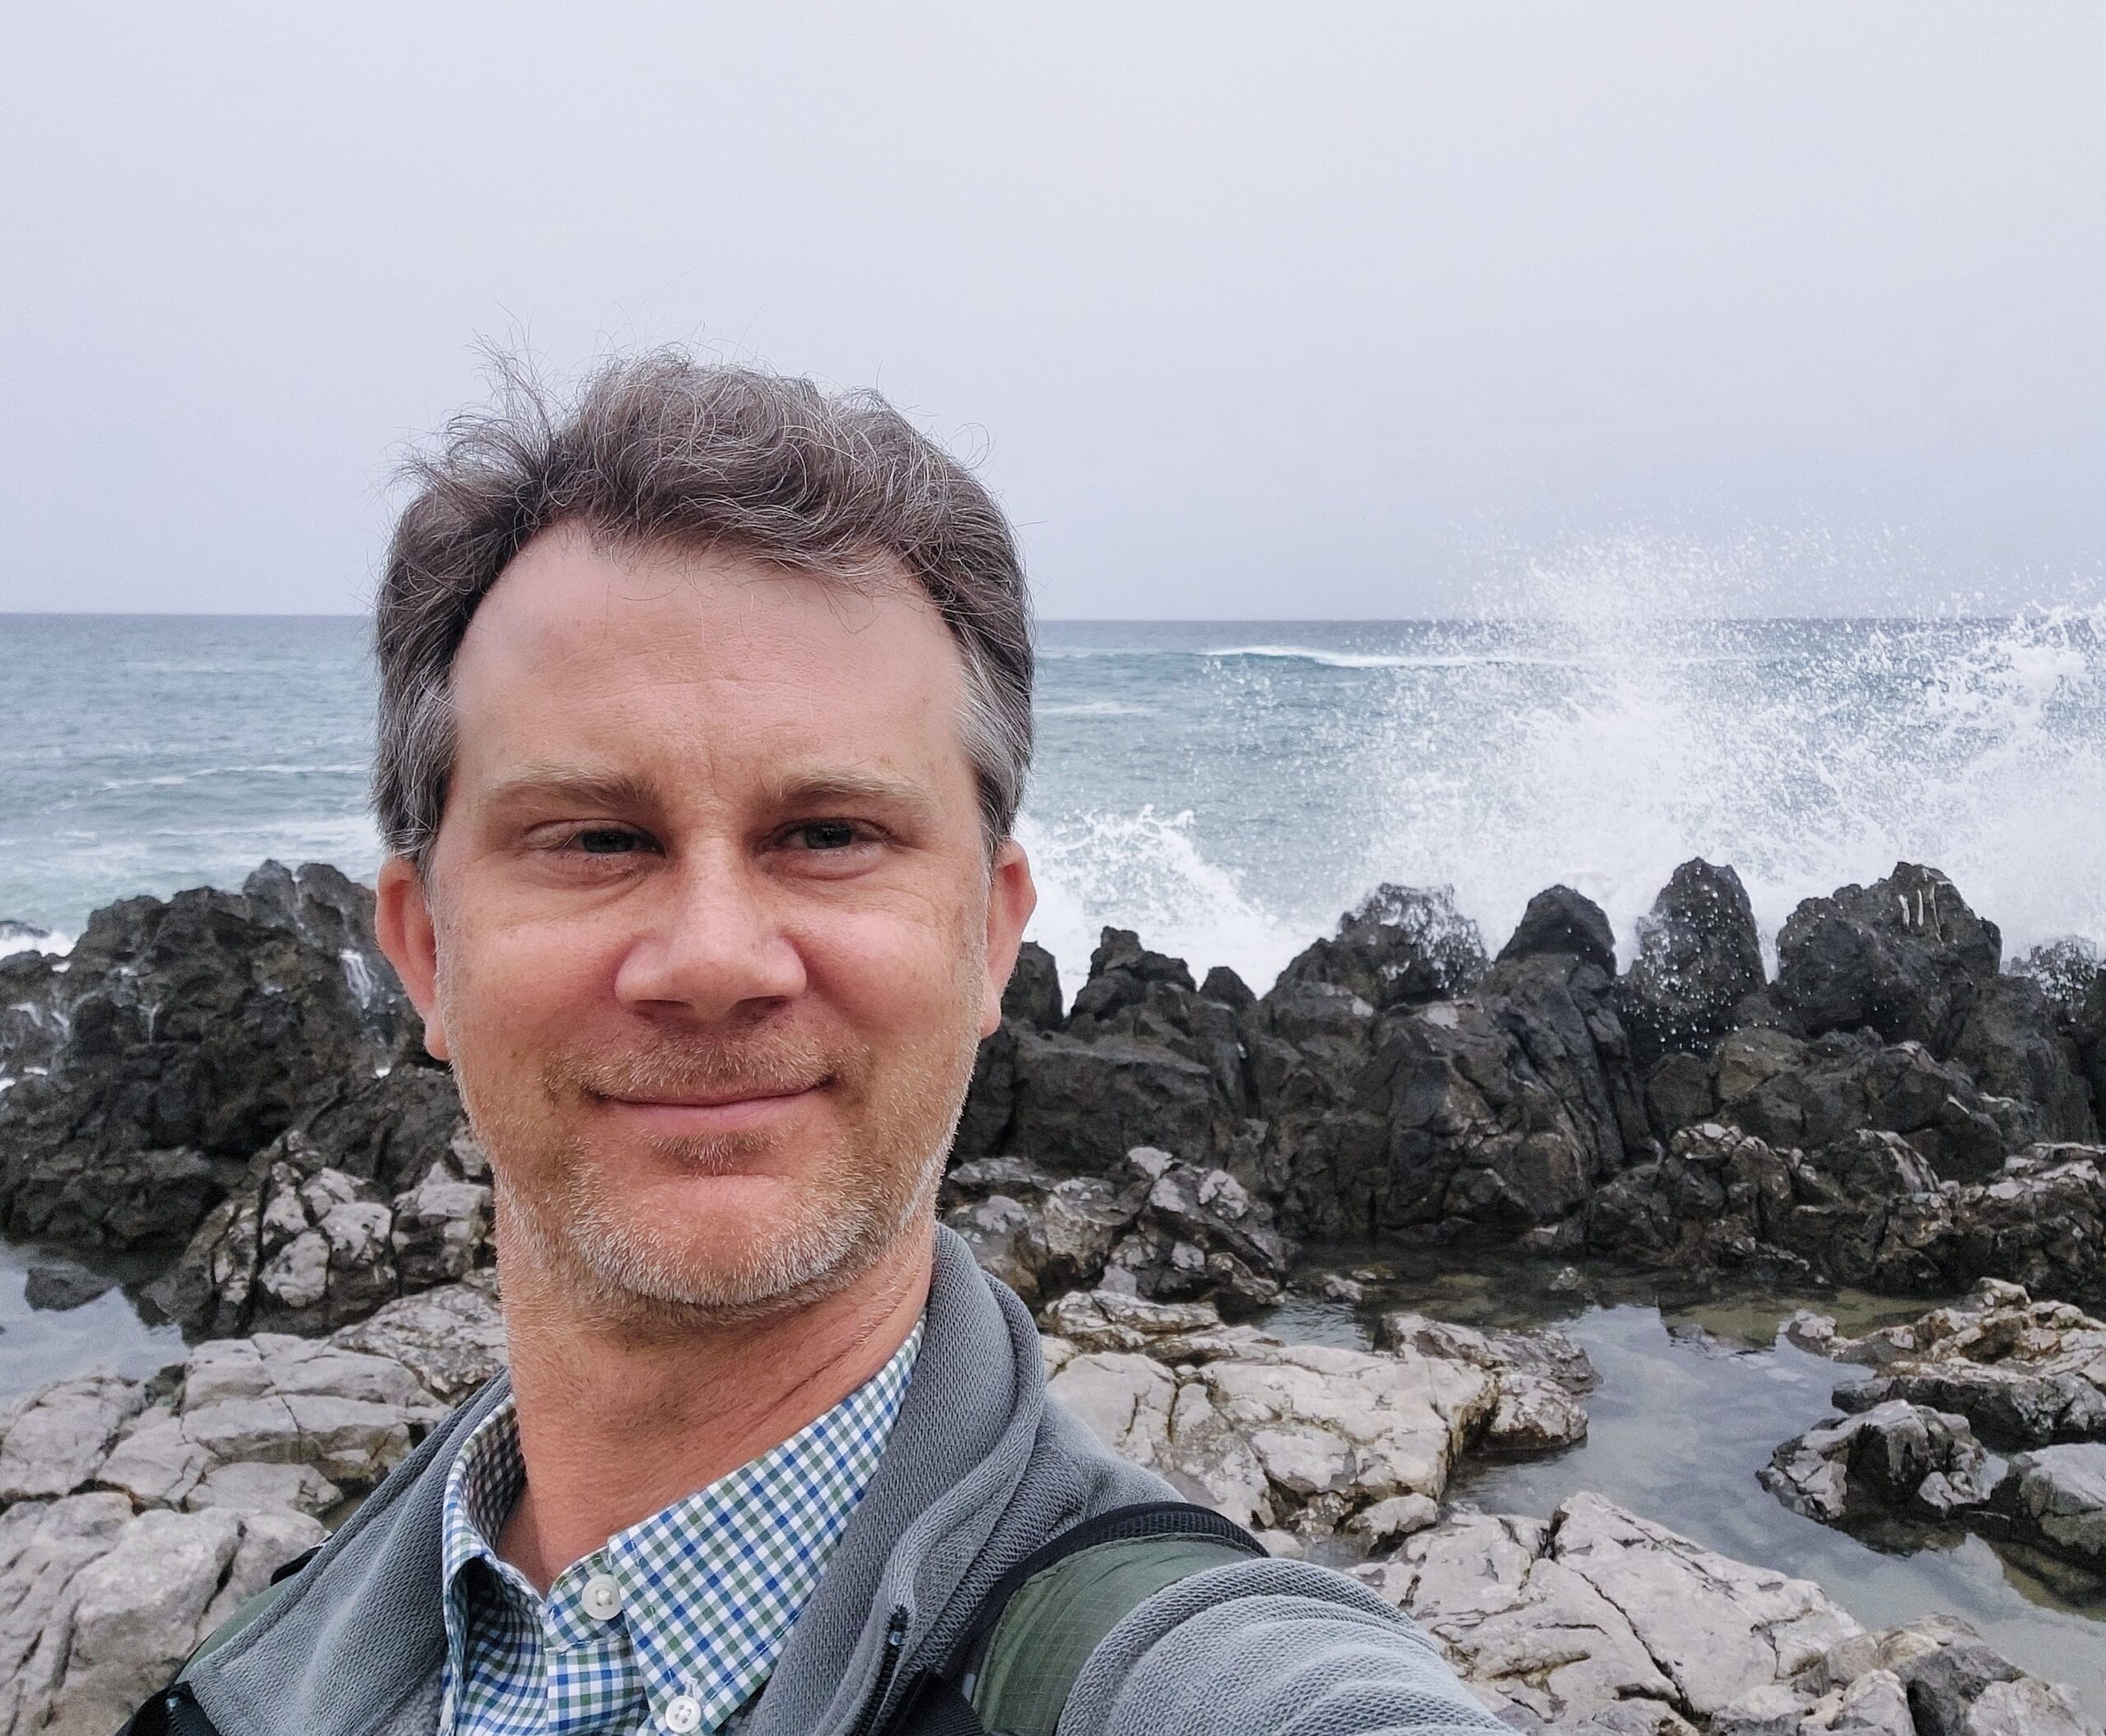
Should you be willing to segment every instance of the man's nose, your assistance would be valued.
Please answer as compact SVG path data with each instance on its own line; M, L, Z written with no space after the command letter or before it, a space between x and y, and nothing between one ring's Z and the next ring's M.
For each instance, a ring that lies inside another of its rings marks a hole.
M694 851L669 864L646 906L647 915L618 968L615 991L624 1004L638 1011L673 1012L712 1021L758 1012L802 993L806 980L803 959L764 875L735 848L726 846Z

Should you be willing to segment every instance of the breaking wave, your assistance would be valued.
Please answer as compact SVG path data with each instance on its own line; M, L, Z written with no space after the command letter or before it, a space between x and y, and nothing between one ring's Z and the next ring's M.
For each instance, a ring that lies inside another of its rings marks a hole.
M1496 620L1334 629L1300 623L1291 638L1194 656L1190 639L1120 673L1185 733L1151 739L1156 799L1120 808L1061 767L1046 768L1032 807L1044 908L1038 931L1076 986L1100 922L1117 922L1201 970L1226 962L1262 990L1284 962L1378 882L1450 886L1496 950L1533 892L1561 880L1604 907L1628 955L1637 922L1677 862L1696 855L1737 869L1769 939L1800 899L1881 876L1901 859L1937 865L2005 935L2006 957L2065 934L2106 940L2106 603L2055 604L1994 619L1947 613L1874 621L1723 618L1703 611L1745 601L1686 550L1622 538L1556 564L1535 563Z

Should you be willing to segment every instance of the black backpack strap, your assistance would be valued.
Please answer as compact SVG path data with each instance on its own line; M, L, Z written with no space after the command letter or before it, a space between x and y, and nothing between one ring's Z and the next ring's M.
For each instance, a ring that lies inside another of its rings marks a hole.
M1125 1616L1166 1585L1215 1567L1266 1553L1247 1530L1210 1510L1181 1502L1159 1502L1117 1509L1071 1526L1015 1565L990 1590L939 1670L924 1672L910 1684L886 1729L888 1736L1052 1736L1074 1682L1097 1645Z
M197 1704L188 1685L179 1682L151 1697L136 1710L117 1736L220 1736L216 1728Z

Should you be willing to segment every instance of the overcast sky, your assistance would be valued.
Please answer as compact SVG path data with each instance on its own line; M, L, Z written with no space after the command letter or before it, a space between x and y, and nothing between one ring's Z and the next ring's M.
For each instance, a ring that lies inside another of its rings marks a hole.
M369 596L401 443L477 395L477 340L524 341L559 373L615 344L680 340L889 394L937 435L973 453L1018 519L1046 616L1379 617L1467 610L1499 573L1626 550L1738 550L1768 605L1842 613L1976 592L2006 602L2096 592L2106 556L2106 9L2094 4L668 4L19 6L0 27L0 610L354 611Z

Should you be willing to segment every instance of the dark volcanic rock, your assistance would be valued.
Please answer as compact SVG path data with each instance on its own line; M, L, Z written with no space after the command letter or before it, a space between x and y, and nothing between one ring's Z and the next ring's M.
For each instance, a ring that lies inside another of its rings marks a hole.
M1848 1418L1832 1418L1779 1446L1758 1475L1762 1484L1793 1511L1832 1525L1891 1516L1942 1520L1985 1503L1992 1492L1988 1455L1964 1417L1893 1399Z
M1318 983L1347 990L1378 1012L1456 996L1474 986L1487 967L1484 949L1476 925L1454 911L1451 889L1420 889L1383 884L1357 908L1342 917L1334 937L1319 940L1289 963L1267 1000L1291 994L1302 984Z
M1156 1144L1209 1158L1224 1141L1228 1110L1216 1075L1207 1065L1155 1043L1114 1035L1088 1042L1071 1035L1014 1031L1012 1110L1000 1138L1000 1150L1027 1158L1058 1173L1108 1174L1138 1145Z
M1566 954L1540 954L1501 959L1487 974L1481 991L1519 1043L1528 1061L1584 1130L1597 1173L1604 1178L1628 1163L1656 1154L1626 1033L1615 1009L1613 979L1593 961Z
M1058 1177L1019 1158L996 1158L960 1166L946 1177L944 1220L969 1242L980 1264L1033 1306L1068 1291L1104 1287L1166 1302L1211 1298L1230 1308L1258 1307L1277 1300L1293 1252L1292 1244L1274 1230L1270 1213L1227 1172L1182 1163L1160 1150L1137 1147L1116 1176Z
M2004 1279L2038 1292L2095 1303L2106 1300L2106 1178L2100 1171L2106 1151L2094 1146L2041 1144L2008 1160L2001 1173L1988 1182L1958 1189L1950 1199L1951 1228L1938 1247L1941 1270L1950 1285L1963 1284L1984 1276Z
M1283 1217L1298 1232L1343 1237L1440 1223L1513 1232L1562 1218L1626 1162L1626 1121L1643 1125L1602 971L1568 954L1524 956L1497 965L1476 995L1389 1014L1374 1028L1367 1055L1342 1102L1275 1112L1270 1126L1283 1169Z
M1965 1282L1958 1270L1967 1252L1955 1218L1970 1191L1940 1184L1921 1156L1897 1135L1867 1131L1811 1153L1773 1148L1752 1135L1720 1123L1706 1123L1677 1134L1664 1158L1626 1171L1588 1200L1584 1220L1585 1243L1593 1251L1653 1267L1689 1273L1740 1269L1781 1279L1812 1276L1906 1293Z
M285 871L269 864L253 878L257 896L204 889L123 902L95 912L60 973L44 977L33 1021L44 1058L0 1099L0 1219L15 1234L88 1243L181 1242L255 1153L289 1126L314 1093L389 1065L409 1028L400 992L370 947L370 895L327 868Z
M2015 1100L2024 1107L2023 1118L2029 1140L2091 1142L2099 1135L2078 1044L2061 1027L2054 1005L2039 984L2029 977L2006 974L1983 987L1952 1047L1951 1059L1967 1070L1977 1089Z
M1530 901L1516 930L1497 956L1500 962L1539 954L1573 955L1594 965L1612 977L1616 970L1613 932L1600 907L1571 889L1559 884L1538 894Z
M258 1331L323 1332L366 1316L396 1297L454 1282L492 1261L492 1198L487 1160L462 1119L449 1075L406 1069L330 1096L253 1161L244 1180L202 1223L172 1274L150 1292L165 1313L193 1332L224 1337Z
M68 1260L41 1262L30 1267L26 1274L25 1299L32 1310L63 1311L85 1305L116 1288L116 1281Z
M1056 961L1046 949L1035 942L1024 941L1002 996L1003 1019L1041 1031L1057 1031L1062 1024L1062 1001Z
M32 949L0 956L0 1075L12 1079L46 1069L64 1033L64 1020L56 1010L57 991L63 982L63 961Z
M1647 1112L1655 1135L1664 1141L1679 1130L1714 1117L1718 1105L1709 1059L1682 1051L1671 1051L1658 1060L1644 1075L1644 1092Z
M1889 877L1868 887L1845 886L1830 898L1802 901L1779 935L1778 1002L1807 1036L1869 1027L1890 1042L1919 1041L1941 1056L1950 1052L1981 991L1997 978L2002 941L1996 926L1974 915L1951 881L1936 870L1901 862Z
M2031 1116L2019 1106L1985 1101L1963 1069L1940 1062L1919 1042L1883 1044L1867 1033L1839 1033L1807 1042L1779 1030L1759 1028L1734 1032L1719 1044L1714 1065L1717 1116L1776 1145L1816 1149L1839 1144L1866 1130L1906 1136L1941 1177L1981 1181L1997 1173L2006 1156L2036 1138Z
M2071 1028L2092 1094L2094 1116L2106 1126L2106 968L2094 972L2091 984L2073 1014Z
M1195 992L1194 980L1185 961L1143 948L1134 931L1107 927L1102 931L1099 945L1092 955L1088 977L1077 994L1069 1013L1069 1028L1079 1036L1115 1027L1119 1013L1145 1005L1153 988L1164 986L1188 994Z
M2066 936L2036 945L2006 966L2007 972L2031 979L2041 988L2061 1019L2072 1026L2080 1019L2102 972L2102 963L2097 946L2079 936Z
M1747 896L1736 871L1696 859L1680 865L1639 927L1638 954L1617 987L1617 1005L1639 1068L1648 1069L1670 1051L1705 1056L1732 1026L1736 1007L1765 985L1759 936Z
M1556 889L1534 901L1523 935L1480 975L1473 934L1456 940L1447 901L1386 889L1325 942L1305 952L1246 1020L1250 1077L1263 1124L1262 1148L1250 1171L1297 1233L1346 1238L1430 1227L1514 1232L1566 1217L1607 1177L1652 1149L1646 1114L1612 1001L1606 920L1577 895ZM1445 934L1452 944L1445 962L1428 962L1425 935ZM1468 991L1429 1000L1419 997L1444 982L1475 980Z
M1065 1028L1067 1035L1084 1042L1123 1037L1159 1047L1204 1065L1211 1074L1222 1112L1231 1116L1241 1112L1246 1099L1243 1037L1238 1017L1240 1008L1198 992L1184 962L1143 949L1131 931L1106 928L1092 960L1090 977L1075 998Z
M1249 1008L1249 993L1231 972L1210 973L1208 983L1236 1003L1199 991L1183 962L1147 950L1130 931L1106 928L1092 959L1091 974L1061 1024L1051 955L1030 947L1005 993L1003 1026L982 1043L952 1153L954 1163L1003 1154L1026 1156L1064 1173L1105 1172L1135 1146L1154 1144L1208 1158L1226 1148L1247 1099L1244 1035L1239 1014Z

